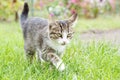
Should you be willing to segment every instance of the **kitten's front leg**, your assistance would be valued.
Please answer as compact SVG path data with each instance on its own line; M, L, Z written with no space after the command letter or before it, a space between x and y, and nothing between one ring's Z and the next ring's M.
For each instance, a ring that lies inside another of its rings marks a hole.
M45 62L42 58L42 53L40 49L37 49L37 55L38 61Z
M62 60L62 59L59 58L56 54L52 53L48 53L47 56L47 60L49 60L59 71L63 71L65 68L65 66Z

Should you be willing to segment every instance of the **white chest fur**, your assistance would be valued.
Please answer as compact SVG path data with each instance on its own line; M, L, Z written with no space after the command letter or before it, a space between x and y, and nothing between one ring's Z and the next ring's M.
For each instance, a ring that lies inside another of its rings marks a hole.
M62 52L64 51L66 46L59 45L54 43L50 41L47 41L48 45L52 48L60 53L64 53Z

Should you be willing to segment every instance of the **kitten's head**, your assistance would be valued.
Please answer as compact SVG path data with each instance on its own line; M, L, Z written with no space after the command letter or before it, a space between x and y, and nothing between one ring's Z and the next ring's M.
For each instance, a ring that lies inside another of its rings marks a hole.
M69 43L73 36L74 30L73 32L72 26L74 23L77 17L77 14L73 14L71 18L67 20L64 20L56 21L52 23L50 23L49 28L49 35L51 40L56 43L60 45L65 45Z

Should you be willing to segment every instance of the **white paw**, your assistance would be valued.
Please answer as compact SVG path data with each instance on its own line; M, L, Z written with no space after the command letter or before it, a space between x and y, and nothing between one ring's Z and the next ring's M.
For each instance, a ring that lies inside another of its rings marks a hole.
M65 66L64 63L61 63L59 67L58 68L59 71L64 71L65 70Z
M65 69L65 65L64 62L63 64L61 60L60 62L58 62L56 67L59 71L63 71Z

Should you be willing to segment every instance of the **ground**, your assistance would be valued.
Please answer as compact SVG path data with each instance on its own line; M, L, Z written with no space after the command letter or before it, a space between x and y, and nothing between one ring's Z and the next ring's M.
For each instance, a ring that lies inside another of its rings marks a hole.
M90 40L97 41L103 41L103 40L107 42L110 42L114 44L119 44L120 42L120 30L118 27L118 29L104 30L91 30L84 32L83 31L80 35L80 39L84 41L92 41Z
M75 28L76 32L76 33L72 41L68 46L66 50L64 55L63 60L66 66L66 67L65 71L61 72L60 72L54 68L52 70L48 67L50 67L49 63L45 63L41 65L35 58L33 64L29 65L25 58L24 51L24 45L22 34L22 32L19 24L14 22L1 22L0 25L0 80L72 80L76 78L78 80L120 80L120 47L116 45L111 44L111 42L107 42L103 40L97 41L92 39L94 39L94 38L98 40L99 39L104 38L107 40L111 40L111 38L114 39L114 37L119 39L119 34L120 30L115 28L120 28L120 17L112 17L107 16L109 17L104 16L106 17L101 17L97 19L91 20L79 19L79 20ZM84 43L83 41L88 42L86 41L90 40L89 43Z

